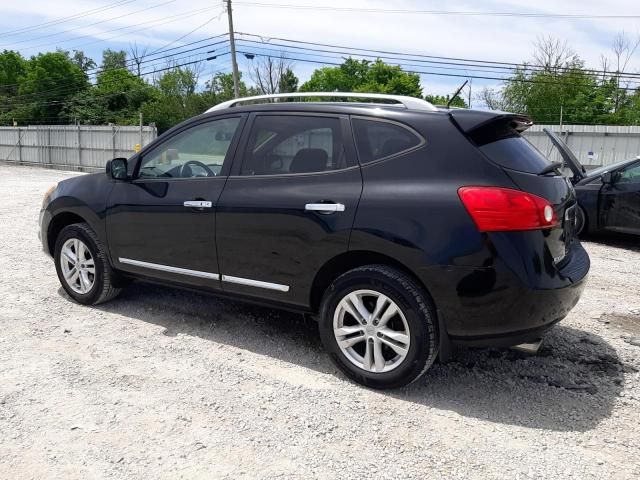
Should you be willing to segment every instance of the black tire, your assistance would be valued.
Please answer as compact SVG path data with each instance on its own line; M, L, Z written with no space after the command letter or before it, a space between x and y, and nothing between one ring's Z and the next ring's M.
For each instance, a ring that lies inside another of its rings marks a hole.
M67 226L61 231L56 240L54 255L56 270L60 283L69 296L77 302L84 305L96 305L111 300L119 294L121 289L114 286L117 276L111 267L106 257L106 253L94 231L85 223L78 223ZM94 261L95 269L93 284L90 290L83 294L76 291L72 288L64 277L61 262L61 253L64 243L71 239L78 239L86 245Z
M384 265L368 265L351 270L338 277L327 289L322 300L319 321L320 336L325 347L336 366L349 378L360 384L377 389L390 389L402 387L415 381L433 364L438 354L439 340L438 323L434 307L426 291L412 278L396 268ZM410 342L406 357L393 370L380 372L371 372L352 363L339 346L333 330L334 314L341 300L348 294L360 290L372 290L383 294L394 302L402 312L408 325Z
M576 215L575 232L578 236L588 231L587 226L587 217L585 212L582 207L578 206L576 210Z

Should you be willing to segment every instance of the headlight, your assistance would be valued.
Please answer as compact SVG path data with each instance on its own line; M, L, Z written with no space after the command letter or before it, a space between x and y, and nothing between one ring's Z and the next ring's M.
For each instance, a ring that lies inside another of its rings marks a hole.
M45 207L48 201L49 197L56 188L57 188L58 184L57 183L53 185L45 192L42 203L42 208L46 208Z

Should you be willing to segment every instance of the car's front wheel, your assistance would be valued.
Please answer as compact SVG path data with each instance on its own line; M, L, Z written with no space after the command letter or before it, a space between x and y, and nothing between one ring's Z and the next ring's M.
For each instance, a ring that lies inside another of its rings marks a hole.
M323 343L336 365L350 378L366 386L383 389L400 387L415 381L434 363L438 350L438 331L435 311L426 292L414 279L397 269L384 265L371 265L354 269L340 276L330 286L324 296L320 314L320 332Z
M99 304L115 297L121 290L113 285L115 275L107 259L106 254L95 232L84 222L67 226L60 233L56 241L54 256L57 274L62 286L69 296L79 303L87 305Z

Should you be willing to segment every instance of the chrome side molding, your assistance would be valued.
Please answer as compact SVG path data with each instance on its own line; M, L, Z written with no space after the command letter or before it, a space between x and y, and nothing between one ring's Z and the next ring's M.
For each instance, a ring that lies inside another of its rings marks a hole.
M219 275L216 273L205 272L182 268L147 262L125 258L120 257L118 262L125 264L166 272L179 274L215 280L219 280Z
M220 280L224 282L284 292L289 292L290 286L286 285L225 275L220 276L219 274L176 267L120 257L117 259L121 263L149 269L185 275L214 280Z
M267 282L243 278L225 275L222 275L222 281L224 282L255 287L279 291L284 292L288 292L290 287L287 285L278 284Z

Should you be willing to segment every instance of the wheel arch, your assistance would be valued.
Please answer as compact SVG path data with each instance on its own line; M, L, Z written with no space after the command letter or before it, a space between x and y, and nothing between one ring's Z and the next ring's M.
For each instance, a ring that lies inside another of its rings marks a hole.
M365 250L346 251L334 257L325 263L316 274L311 287L309 304L313 312L318 312L323 294L329 286L337 277L350 270L366 265L378 264L391 266L396 268L409 276L414 280L423 288L434 306L435 303L427 287L414 271L401 262L387 255L377 252Z
M56 214L51 220L47 229L47 244L48 252L52 257L54 254L56 241L61 231L67 226L78 223L88 223L88 221L80 215L74 212L64 211Z

